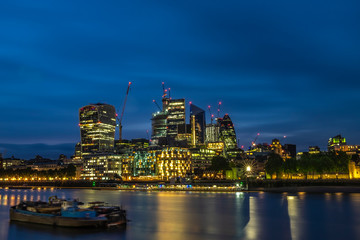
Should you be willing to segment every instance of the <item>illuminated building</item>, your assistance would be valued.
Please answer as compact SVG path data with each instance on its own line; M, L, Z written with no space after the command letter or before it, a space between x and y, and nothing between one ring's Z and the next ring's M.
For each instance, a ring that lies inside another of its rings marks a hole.
M93 154L84 156L83 161L84 161L82 174L81 175L83 179L88 180L106 180L113 179L121 175L121 162L122 158L121 155L112 154L104 153L99 153L97 154Z
M222 142L210 142L206 144L208 150L209 149L214 151L218 153L218 154L222 154L224 150L224 143Z
M296 158L296 145L292 144L284 144L283 147L284 152L288 157L292 158Z
M223 142L224 142L225 148L226 150L233 149L237 149L237 144L236 135L235 131L234 126L228 114L225 114L223 118L218 118L219 128L219 140Z
M192 168L191 153L188 149L184 148L176 148L170 147L172 148L166 148L156 152L156 167L157 175L162 179L168 180L169 178L185 177L188 175L192 174Z
M240 153L242 151L238 148L237 143L236 134L234 126L228 114L225 114L223 118L219 118L217 119L219 127L219 141L222 141L224 144L225 154L226 152L227 157L233 158L237 157Z
M308 152L310 153L308 154L319 154L320 152L320 148L317 146L309 146Z
M75 146L74 158L77 159L81 159L81 144L79 141Z
M202 109L193 104L190 104L190 118L192 117L194 118L194 122L193 124L195 128L191 130L194 131L195 137L195 144L203 144L205 141L206 133L205 135L206 128L205 111Z
M220 145L224 143L221 142L216 148L214 144L213 147L217 150L212 149L200 148L196 148L190 149L192 158L192 168L195 174L198 174L202 175L203 171L210 167L212 163L212 159L216 156L218 156L222 153L222 149L220 152L219 149Z
M125 153L128 149L135 150L141 149L139 150L145 149L149 147L149 140L142 138L136 138L138 139L126 140L115 140L115 152L118 153Z
M20 159L18 159L13 156L10 158L1 158L0 161L1 164L0 169L3 168L3 169L16 168L20 166L25 165L25 161Z
M163 110L152 114L152 128L151 145L168 146L187 145L188 136L187 125L185 122L185 99L172 99L164 97L162 98L163 105Z
M144 151L139 150L137 151L130 151L126 154L123 155L122 160L122 171L121 176L125 178L126 179L130 179L134 177L149 176L156 176L156 150L152 150Z
M160 112L157 112L152 114L152 120L151 118L152 124L152 129L151 140L153 145L160 145L161 142L165 142L160 140L162 139L166 139L167 133L167 116L168 116L167 112L162 112L164 111Z
M360 177L360 166L355 163L354 161L350 161L349 164L349 178L352 179L359 179Z
M177 134L182 132L179 132L179 129L185 129L185 99L170 99L166 100L167 104L165 104L164 112L167 113L167 123L166 121L167 127L167 136L174 138L175 138Z
M206 142L218 142L219 140L219 133L220 129L219 124L207 124L206 127Z
M333 137L328 140L328 150L330 151L334 151L335 149L336 148L343 145L346 145L346 139L341 136L342 135L338 135L334 137Z
M258 143L260 144L253 145L248 151L246 151L247 158L252 159L254 159L259 162L263 162L267 160L268 155L272 152L271 150L271 146L266 143L261 143L263 144Z
M115 133L116 121L115 110L114 106L106 104L99 104L93 104L80 108L79 112L80 124L79 122L81 137L81 151L83 156L86 155L96 153L112 152L114 148Z
M271 150L275 153L281 156L283 155L282 146L280 143L281 142L277 139L273 139L271 145Z

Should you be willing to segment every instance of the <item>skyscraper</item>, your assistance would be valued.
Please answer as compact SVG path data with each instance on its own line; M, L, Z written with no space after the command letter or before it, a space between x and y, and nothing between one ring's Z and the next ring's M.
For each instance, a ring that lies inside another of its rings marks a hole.
M185 129L185 99L168 99L167 104L164 105L165 109L162 110L167 113L167 136L170 137L175 138L179 132L179 129Z
M219 131L219 140L223 142L224 142L226 152L227 151L239 148L237 146L236 132L235 134L235 131L234 126L228 114L224 114L226 115L222 118L218 118L218 123L220 128Z
M167 130L167 113L162 111L161 112L157 112L152 114L152 120L151 118L152 124L152 131L151 138L152 144L158 145L161 141L161 139L165 139L166 138Z
M81 151L83 156L94 153L98 153L111 152L114 148L115 132L116 122L115 109L112 105L97 103L99 104L93 104L80 108L79 112L81 140Z
M202 109L193 104L191 104L190 107L190 119L193 115L194 116L195 124L195 131L196 143L201 143L201 144L205 142L206 130L205 111ZM194 130L193 128L192 131Z

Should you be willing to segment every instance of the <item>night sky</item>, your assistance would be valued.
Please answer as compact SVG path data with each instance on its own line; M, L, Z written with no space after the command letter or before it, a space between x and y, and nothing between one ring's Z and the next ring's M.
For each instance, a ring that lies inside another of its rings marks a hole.
M0 104L1 108L0 129L0 150L8 157L32 158L37 154L55 159L61 153L71 156L75 142L79 142L78 109L88 104L100 102L114 105L121 110L128 82L133 82L123 120L123 138L146 138L146 130L151 131L151 113L158 110L151 100L161 102L162 82L171 88L171 97L184 98L205 109L210 104L215 112L218 101L222 101L221 114L228 113L234 122L240 143L247 147L260 131L258 142L270 142L272 138L279 138L282 143L295 143L299 150L306 150L309 145L318 145L325 151L328 138L340 134L346 137L349 144L360 144L360 113L358 109L360 80L360 1L303 1L214 1L136 1L48 1L11 0L0 2Z

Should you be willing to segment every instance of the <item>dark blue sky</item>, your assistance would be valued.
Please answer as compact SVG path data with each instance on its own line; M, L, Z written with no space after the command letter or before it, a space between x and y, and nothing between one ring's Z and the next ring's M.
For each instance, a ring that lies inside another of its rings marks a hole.
M298 144L298 150L304 150L310 145L318 145L324 150L328 138L341 133L352 144L360 144L360 113L357 108L359 102L360 72L360 1L354 1L190 1L47 1L20 1L12 0L0 2L0 105L2 110L0 121L0 144L0 149L8 155L30 158L37 153L51 157L64 153L70 155L73 150L72 144L80 140L78 125L78 109L90 103L103 102L121 107L128 82L133 82L123 122L125 138L146 137L146 130L151 129L150 114L157 109L151 101L156 98L160 102L163 81L170 87L174 98L184 98L203 108L210 104L214 107L220 99L223 103L221 113L229 113L234 122L241 145L248 146L259 131L259 142L269 142L273 138L289 137L281 142ZM25 145L35 143L48 144L31 146Z

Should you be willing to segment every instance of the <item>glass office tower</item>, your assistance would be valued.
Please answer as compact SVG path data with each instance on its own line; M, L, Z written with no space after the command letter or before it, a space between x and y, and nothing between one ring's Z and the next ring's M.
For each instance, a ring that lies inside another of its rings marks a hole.
M79 112L81 140L81 151L83 156L86 155L96 153L112 152L114 148L115 132L116 122L116 118L115 107L111 105L98 103L99 104L93 104L80 108Z

